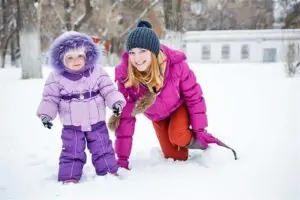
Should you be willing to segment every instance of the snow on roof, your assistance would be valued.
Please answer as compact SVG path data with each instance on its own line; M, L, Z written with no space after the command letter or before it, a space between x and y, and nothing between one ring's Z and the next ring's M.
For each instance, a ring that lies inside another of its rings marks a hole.
M265 29L263 30L229 30L207 31L190 31L185 33L183 39L184 41L189 42L201 42L206 41L204 42L213 41L228 41L251 40L286 40L300 40L300 29Z

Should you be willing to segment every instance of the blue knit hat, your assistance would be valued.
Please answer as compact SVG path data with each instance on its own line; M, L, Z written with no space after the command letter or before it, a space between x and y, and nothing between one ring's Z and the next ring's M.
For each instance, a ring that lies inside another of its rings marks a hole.
M134 48L141 48L146 49L152 52L157 56L158 56L160 49L160 42L158 37L154 31L152 30L152 26L150 22L142 20L140 21L139 21L136 28L129 33L126 43L126 51L128 51Z

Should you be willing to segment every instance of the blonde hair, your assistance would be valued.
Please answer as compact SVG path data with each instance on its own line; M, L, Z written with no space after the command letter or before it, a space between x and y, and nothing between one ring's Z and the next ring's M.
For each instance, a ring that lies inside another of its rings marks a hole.
M154 53L151 53L151 62L147 70L142 72L137 70L131 63L129 59L128 62L128 74L127 78L125 82L125 86L126 88L134 86L135 87L139 88L140 84L142 84L146 86L151 92L153 92L153 88L159 89L162 87L163 83L163 71L164 69L160 66L164 63L165 55L161 52L160 51L157 57L156 57Z

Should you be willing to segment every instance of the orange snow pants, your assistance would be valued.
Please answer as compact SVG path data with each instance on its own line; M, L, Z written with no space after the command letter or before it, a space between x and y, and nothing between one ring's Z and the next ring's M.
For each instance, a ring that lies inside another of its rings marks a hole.
M158 139L163 153L166 158L172 158L175 160L187 160L188 156L188 150L186 147L189 143L191 139L192 135L191 131L189 128L189 124L190 126L188 111L184 103L176 110L166 119L160 121L152 122Z

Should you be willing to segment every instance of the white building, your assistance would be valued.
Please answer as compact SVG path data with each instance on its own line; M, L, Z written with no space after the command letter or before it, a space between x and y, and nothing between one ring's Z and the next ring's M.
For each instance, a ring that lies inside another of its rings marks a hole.
M214 31L198 31L186 32L183 36L182 50L186 52L189 62L195 62L206 63L211 62L215 63L228 62L280 62L284 61L288 51L288 49L294 49L294 52L297 52L297 57L299 58L300 50L299 52L300 44L300 29L270 29L268 30L236 30Z

